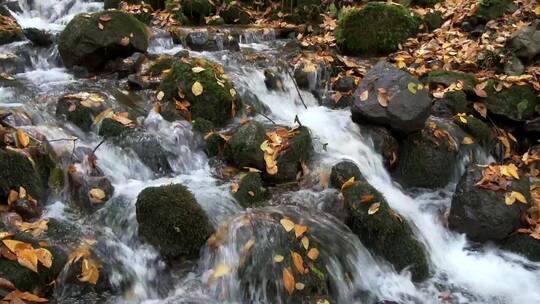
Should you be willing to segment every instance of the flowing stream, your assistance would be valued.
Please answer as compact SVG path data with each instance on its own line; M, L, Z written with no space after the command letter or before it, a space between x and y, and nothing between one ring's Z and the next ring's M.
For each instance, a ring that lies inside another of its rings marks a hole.
M382 157L373 151L371 139L361 136L359 127L351 121L349 109L335 110L320 106L312 94L303 90L302 95L307 104L306 110L301 103L291 80L284 73L286 92L270 92L265 88L263 69L255 67L238 54L223 51L192 53L221 63L239 90L250 90L270 109L270 119L291 126L296 115L301 123L311 129L316 151L315 163L311 169L315 172L327 170L337 161L347 158L356 162L369 182L385 196L391 206L415 225L415 234L428 250L433 276L421 285L412 283L409 272L397 273L387 264L367 251L355 235L335 218L321 210L328 191L312 186L300 191L283 193L281 199L289 203L264 208L243 210L230 195L230 185L215 177L215 173L202 149L202 141L187 122L167 122L152 110L144 120L144 125L148 131L159 135L164 145L177 156L170 161L175 173L170 177L157 178L137 159L111 144L105 144L97 150L98 163L115 186L115 194L105 207L87 218L77 214L62 199L50 198L45 215L81 226L81 231L103 242L110 263L114 265L110 278L113 285L131 284L129 294L107 298L106 303L242 303L242 294L234 269L238 266L239 248L250 237L240 234L243 217L274 213L305 220L314 231L318 242L331 244L326 252L329 279L337 294L339 303L362 303L361 291L368 291L379 298L402 303L444 303L441 294L450 292L454 303L538 303L540 296L540 265L491 247L472 248L463 236L450 231L441 223L441 211L450 205L454 184L437 191L418 191L407 193L394 183L383 165ZM215 227L224 222L229 222L229 242L216 253L205 248L196 265L167 268L155 250L138 240L135 203L138 193L147 187L181 182L192 191ZM55 47L44 49L33 48L27 40L0 47L0 52L23 53L27 61L26 71L15 76L24 83L25 90L0 88L0 108L22 109L32 117L33 125L22 125L27 130L35 129L51 140L79 136L78 146L95 147L101 140L97 135L86 135L57 121L54 116L54 105L60 95L71 90L91 86L109 92L115 80L105 79L95 81L75 79L62 65ZM58 33L76 13L101 10L103 3L78 0L19 0L23 12L13 12L22 27L37 27ZM277 59L283 43L247 34L242 40L241 49L260 52ZM158 33L152 41L149 52L174 54L183 48ZM233 268L232 276L219 284L208 280L209 273L218 263L226 263ZM265 302L264 290L248 290L250 303ZM72 142L59 141L52 144L57 151L70 150ZM264 231L257 231L257 237L265 239ZM464 157L462 169L468 161ZM83 298L77 303L87 303Z

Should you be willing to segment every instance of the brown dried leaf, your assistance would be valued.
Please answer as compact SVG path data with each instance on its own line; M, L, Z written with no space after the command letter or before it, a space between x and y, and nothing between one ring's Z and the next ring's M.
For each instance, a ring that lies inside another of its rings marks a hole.
M295 279L293 275L292 271L290 267L288 267L283 269L283 273L282 275L285 289L286 289L289 294L290 295L292 295L294 293L295 287Z

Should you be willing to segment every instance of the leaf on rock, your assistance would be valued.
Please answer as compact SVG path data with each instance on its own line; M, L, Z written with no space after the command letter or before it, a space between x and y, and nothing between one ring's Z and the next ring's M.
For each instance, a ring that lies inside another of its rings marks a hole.
M473 144L474 142L473 138L472 138L469 136L465 136L463 139L462 144L467 145Z
M236 95L236 90L231 88L229 91L230 95L234 98Z
M459 120L460 120L461 123L467 124L468 121L467 120L466 114L464 113L458 113L457 115Z
M24 250L19 250L15 253L17 256L17 260L19 264L31 270L36 273L38 273L38 258L36 254L35 253L34 249L22 249Z
M2 277L0 277L0 288L3 289L11 290L15 290L16 288L11 281L8 280Z
M93 260L88 258L85 258L82 260L81 273L78 277L79 281L88 283L94 285L96 285L99 279L99 273L97 265Z
M282 275L285 289L286 289L289 294L290 295L292 295L294 293L295 287L295 279L292 272L290 267L288 267L283 269L283 273Z
M19 128L18 128L16 132L17 136L17 140L20 147L25 148L30 144L30 139L29 137L23 129Z
M366 195L361 196L360 201L360 203L368 203L373 201L375 197L374 195L370 194Z
M284 218L280 220L280 224L282 225L286 232L289 232L293 230L295 226L295 223L288 219Z
M23 232L29 232L35 237L39 237L45 230L46 232L48 228L48 224L49 220L47 219L41 219L37 221L32 223L22 222L17 225L20 231Z
M90 202L97 204L102 203L103 203L106 197L106 194L102 189L98 188L94 188L89 191Z
M308 228L309 227L305 226L299 224L296 224L294 227L295 234L296 238L298 238L304 234L308 229Z
M486 94L485 88L487 84L487 82L483 82L478 84L477 84L474 89L475 93L478 97L482 97L483 98L487 97L487 92Z
M378 92L377 99L378 103L383 107L387 108L390 100L390 99L385 89L383 88L378 88Z
M376 202L378 203L374 203L369 207L368 211L368 215L372 215L378 212L380 207L380 202Z
M363 90L365 91L361 92L360 96L360 100L362 101L366 101L368 99L369 95L369 94L368 90Z
M34 252L37 257L38 261L45 267L49 269L52 267L53 256L52 255L50 251L44 248L38 248L40 249L35 249Z
M163 91L159 91L156 96L156 97L158 101L162 101L164 97L165 93Z
M236 193L239 189L239 184L237 183L232 183L231 186L231 192Z
M295 288L300 291L304 289L305 288L305 284L304 284L300 282L299 282L295 284Z
M515 178L513 179L519 180L520 177L519 176L518 169L515 164L508 164L510 165L501 166L501 174L505 176Z
M274 262L279 263L280 263L284 260L284 256L280 255L275 255L273 258Z
M343 191L351 187L355 184L355 178L354 176L352 177L344 183L343 184L341 187L341 191Z
M6 301L11 304L12 303L20 303L22 302L20 301L25 301L37 303L43 303L48 302L48 300L28 292L22 292L18 290L14 290L3 298L4 301Z
M192 72L197 73L199 73L206 70L207 69L198 66L197 67L193 67L192 70Z
M473 104L473 108L482 116L480 117L486 118L487 116L487 108L485 104L480 102L476 102Z
M505 201L506 205L512 205L517 201L522 203L527 204L527 201L525 197L522 193L516 191L512 191L512 192L506 194L505 197Z
M296 270L301 274L302 274L306 273L307 269L304 266L303 258L302 257L299 253L292 251L291 252L291 256Z
M412 82L409 82L407 86L408 89L411 94L415 95L417 92L417 84Z
M317 260L319 256L319 252L317 248L312 248L308 251L307 255L310 260L315 261Z
M191 91L192 89L192 93L196 96L200 96L203 92L204 89L203 88L202 84L200 82L196 81L192 86Z
M309 247L309 238L306 236L304 236L301 240L302 245L306 251Z
M124 37L120 40L120 45L125 47L129 45L130 43L130 38L126 36Z

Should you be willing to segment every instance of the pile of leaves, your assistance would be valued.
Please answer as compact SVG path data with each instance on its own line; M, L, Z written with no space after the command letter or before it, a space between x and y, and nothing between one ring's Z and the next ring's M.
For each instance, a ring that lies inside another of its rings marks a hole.
M265 134L269 138L261 143L260 148L264 153L264 158L266 166L266 170L269 175L274 175L278 173L278 168L277 159L282 152L287 149L289 145L288 143L288 139L298 134L297 127L289 129L283 127L279 127Z
M91 248L96 242L95 240L85 240L80 246L71 253L68 259L68 264L73 264L81 260L81 272L78 278L80 282L88 283L94 285L98 283L99 277L99 266L96 260L92 257Z
M31 244L16 240L10 238L13 236L9 233L2 232L2 243L0 246L0 255L8 260L17 261L21 265L31 270L36 273L38 273L38 265L40 264L46 268L50 268L52 265L52 261L53 257L50 251L45 248L34 248Z

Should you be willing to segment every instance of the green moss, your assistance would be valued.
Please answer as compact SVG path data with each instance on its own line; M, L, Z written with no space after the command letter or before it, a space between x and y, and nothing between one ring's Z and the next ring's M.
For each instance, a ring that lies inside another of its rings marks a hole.
M266 140L266 129L260 122L252 121L239 127L228 142L226 150L226 156L229 161L240 168L245 167L253 167L265 171L266 167L264 160L264 152L260 149L260 145Z
M224 10L220 12L220 15L227 24L247 24L251 23L251 19L249 14L239 5L235 3L236 4L231 4L227 6Z
M0 150L0 200L5 201L7 198L9 191L13 189L19 189L20 186L24 187L31 196L39 200L45 200L46 190L44 184L35 168L30 160L22 154L13 151L5 150Z
M471 102L467 100L467 95L462 91L451 91L444 93L444 99L441 101L446 103L450 108L452 110L452 114L467 113L471 111Z
M427 278L429 274L428 258L423 246L415 237L409 223L398 215L389 206L382 194L366 182L359 182L342 192L352 216L349 221L348 225L366 247L389 262L399 271L409 266L414 281L421 281ZM373 203L380 203L379 210L374 214L368 214L368 210ZM371 203L362 203L361 199L368 195L373 195L374 197Z
M465 73L450 71L439 70L435 70L430 72L424 76L422 80L427 83L434 86L439 85L443 85L447 87L454 83L461 81L463 82L463 90L468 93L474 94L474 89L478 81L474 75Z
M476 16L482 20L487 21L494 19L497 19L501 17L505 14L511 12L515 10L515 6L511 0L481 0L477 11Z
M213 229L205 213L198 204L195 198L192 194L185 186L177 184L158 187L150 187L143 190L138 196L136 206L136 214L139 225L139 233L144 239L157 248L165 256L171 258L193 258L197 257L201 248L205 243L208 237L213 233Z
M101 123L99 130L99 135L100 135L106 138L110 138L118 136L128 129L121 123L117 121L110 118L105 118Z
M173 12L173 18L179 21L183 24L196 25L205 25L205 17L211 16L215 11L215 6L212 1L204 0L167 0L166 5L167 10Z
M206 133L211 132L214 130L214 126L213 123L203 118L199 118L197 119L192 121L192 129L203 134L208 134Z
M268 180L272 182L278 183L295 181L299 171L302 171L302 164L309 165L314 152L310 130L306 127L302 126L296 130L296 134L288 140L288 148L281 153L276 160L278 168L277 174L272 176L268 176Z
M342 161L333 166L331 171L330 180L330 185L334 188L341 189L342 185L352 177L354 177L356 181L363 180L364 179L359 169L355 163L351 161L345 160L347 161Z
M432 31L438 28L443 24L444 20L440 12L428 12L424 17L423 21L426 25L428 29Z
M258 203L264 200L266 196L266 190L263 186L261 177L259 173L252 172L246 174L242 177L240 181L238 190L233 195L234 197L240 205L246 208L253 207Z
M23 32L21 28L18 24L15 19L8 15L0 15L0 45L7 44L16 41L23 40L24 36Z
M160 76L163 71L171 68L174 63L177 59L177 58L172 57L168 56L164 56L159 58L149 67L148 72L149 72L151 76Z
M226 23L225 20L221 17L217 17L212 19L207 22L207 25L212 25L216 26L223 25Z
M420 24L419 19L415 17L404 7L376 2L371 2L361 9L351 9L344 12L339 20L339 24L336 30L336 39L342 50L348 53L354 54L377 53L388 53L397 50L398 44L402 43L405 39L415 33Z
M489 152L493 148L498 141L494 133L491 129L486 123L479 119L475 117L471 116L467 116L467 123L463 123L457 116L453 122L460 126L464 131L473 136L476 142L485 149Z
M535 113L535 108L537 104L537 99L535 89L530 85L513 85L512 87L503 89L499 92L496 91L497 83L491 79L487 84L485 90L487 94L486 103L489 111L495 114L500 115L512 120L519 121L524 121L533 117Z
M225 148L225 140L217 133L213 133L208 137L207 137L205 141L206 143L205 149L205 153L210 157L221 157Z
M179 113L176 109L175 103L173 99L182 100L187 100L190 104L190 110L193 120L203 118L211 122L217 127L222 126L228 122L233 117L233 103L237 107L238 96L231 82L226 80L221 66L200 58L193 58L187 59L185 58L174 63L171 68L171 73L164 78L160 85L159 90L164 92L164 96L165 108L163 114L165 118L171 120L179 118ZM203 93L196 97L191 90L195 82L199 82L203 89ZM197 73L192 70L193 67L201 67L206 70ZM183 98L178 95L180 90L183 94ZM218 83L219 78L223 86Z

